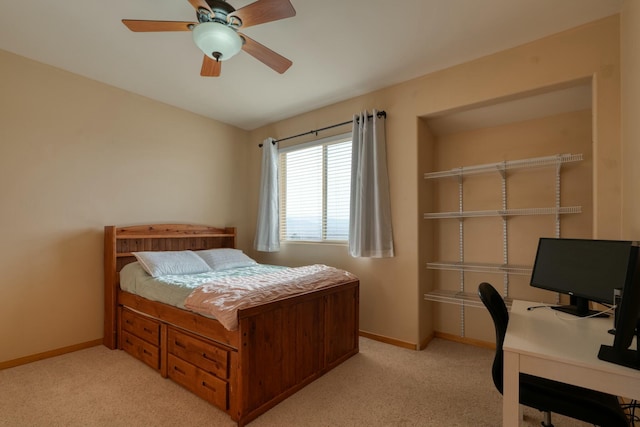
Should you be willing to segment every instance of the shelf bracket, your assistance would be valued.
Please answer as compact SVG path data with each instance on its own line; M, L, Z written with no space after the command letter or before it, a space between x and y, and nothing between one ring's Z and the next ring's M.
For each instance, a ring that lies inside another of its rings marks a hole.
M502 208L505 212L508 210L507 199L507 171L506 173L507 164L505 160L499 170L501 177L501 186ZM502 216L503 252L503 264L508 266L508 221L506 216ZM503 297L509 297L509 275L506 271L503 276Z
M464 210L463 197L463 170L461 166L458 178L459 206L460 217L459 220L459 262L464 264L464 219L463 215ZM461 319L460 324L460 337L465 337L464 304L461 304L460 309L460 315ZM459 273L460 282L459 287L459 292L464 293L465 287L465 274L462 269Z

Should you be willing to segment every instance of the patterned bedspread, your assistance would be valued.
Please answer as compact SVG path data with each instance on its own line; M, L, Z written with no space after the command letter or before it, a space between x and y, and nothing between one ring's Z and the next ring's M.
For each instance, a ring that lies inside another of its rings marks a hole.
M346 271L320 264L284 269L262 274L242 277L227 277L203 284L191 292L184 301L184 306L188 309L201 314L215 317L227 330L235 330L238 326L237 310L243 309L279 299L287 296L291 296L322 288L355 280L356 276Z

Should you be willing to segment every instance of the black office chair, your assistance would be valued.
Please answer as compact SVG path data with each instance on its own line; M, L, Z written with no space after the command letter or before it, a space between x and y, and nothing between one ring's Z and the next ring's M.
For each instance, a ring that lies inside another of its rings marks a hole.
M545 427L553 427L550 413L553 412L603 427L629 427L630 423L618 400L615 396L526 374L520 374L519 400L521 404L537 409L545 413L545 419L541 424ZM499 392L503 394L503 345L509 319L509 315L506 306L502 297L491 284L485 282L479 285L478 292L481 300L488 310L494 322L496 334L496 351L492 369L492 374L494 383Z

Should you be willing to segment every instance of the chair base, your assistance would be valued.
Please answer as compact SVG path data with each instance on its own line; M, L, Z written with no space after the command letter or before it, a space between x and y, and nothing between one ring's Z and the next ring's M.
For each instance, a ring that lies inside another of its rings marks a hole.
M541 423L541 426L544 427L554 427L554 426L551 421L551 413L547 411L545 411L544 414L544 419Z

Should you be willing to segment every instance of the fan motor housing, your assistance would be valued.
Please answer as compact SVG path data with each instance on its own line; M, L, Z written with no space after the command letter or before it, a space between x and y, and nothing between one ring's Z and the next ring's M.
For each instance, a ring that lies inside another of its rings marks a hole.
M205 0L210 7L213 12L217 15L219 13L224 14L225 16L236 11L234 7L225 1L219 0Z

